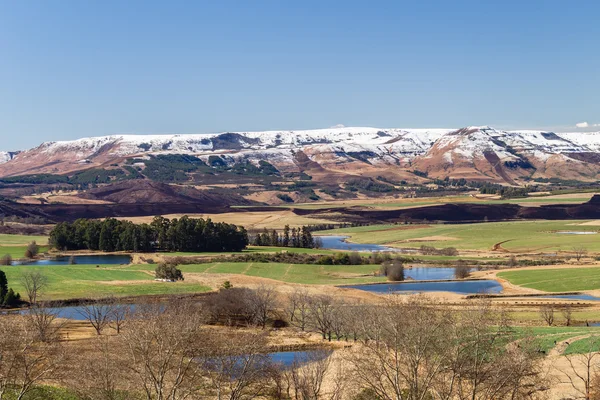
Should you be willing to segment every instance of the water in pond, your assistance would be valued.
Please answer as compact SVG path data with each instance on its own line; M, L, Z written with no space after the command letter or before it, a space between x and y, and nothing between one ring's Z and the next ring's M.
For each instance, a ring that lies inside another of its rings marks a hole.
M458 281L436 282L414 282L394 283L345 286L351 288L379 293L412 293L437 291L450 292L464 295L482 293L501 293L502 287L496 280L473 280L471 281Z
M318 236L321 238L323 246L322 247L323 249L342 250L354 251L363 252L374 252L378 251L385 252L411 252L406 250L395 248L374 244L363 244L346 242L345 240L349 236Z
M600 300L600 298L598 297L587 294L572 294L568 295L552 295L536 296L532 296L530 297L537 298L549 298L564 299L579 300L596 301Z
M591 231L561 231L559 232L555 232L558 234L562 234L579 235L588 235L597 234L597 232Z
M90 265L115 264L129 264L131 260L130 256L126 255L88 255L86 256L83 255L79 256L73 256L75 264ZM70 265L70 257L59 257L52 259L46 259L27 261L13 263L16 265L29 265L38 266L61 265Z
M54 314L59 318L69 319L77 321L82 321L86 319L81 312L81 307L73 306L67 306L63 307L49 307L47 312ZM27 309L23 309L15 312L24 315L30 311ZM130 311L135 311L135 304L129 304L127 305L122 305L129 307Z
M282 365L288 367L292 365L296 360L296 363L304 363L308 361L317 361L321 359L325 358L330 355L330 352L322 351L309 350L307 351L295 351L279 352L269 353L269 356L274 363Z
M418 281L423 280L445 280L454 279L454 268L444 267L415 267L409 268L405 267L405 277L414 280Z

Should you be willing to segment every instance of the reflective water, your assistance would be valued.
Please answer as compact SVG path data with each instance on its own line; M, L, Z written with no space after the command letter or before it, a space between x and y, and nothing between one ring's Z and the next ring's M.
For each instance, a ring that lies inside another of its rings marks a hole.
M325 351L307 350L309 351L295 351L279 352L269 353L269 356L273 362L287 367L292 366L295 360L297 364L298 363L304 363L310 361L317 361L327 357L331 354L329 352Z
M448 267L415 267L409 268L405 267L405 277L410 279L419 281L422 280L445 280L454 279L454 268Z
M55 315L59 318L69 319L79 321L87 320L82 313L81 307L75 306L67 306L65 307L50 307L47 309L49 313L51 313ZM121 303L121 306L129 307L129 311L134 311L136 306L135 304L130 304L126 305ZM14 312L25 315L29 312L29 309L22 309Z
M599 297L594 296L587 294L572 294L570 295L552 295L536 296L532 296L530 297L537 298L548 298L565 299L580 300L595 301L599 301L600 299Z
M90 265L113 264L129 264L131 260L130 256L126 255L85 255L80 256L74 256L74 263L77 264ZM67 265L71 264L71 257L57 257L59 258L27 261L12 263L15 265L29 265L36 266L59 265Z
M464 295L468 294L487 293L501 293L502 287L496 280L474 280L472 281L459 281L437 282L414 282L394 283L363 285L354 285L346 287L378 293L413 293L439 291L450 292Z
M367 244L351 243L344 241L350 236L319 236L321 239L323 244L322 248L325 249L340 250L344 250L362 252L373 252L377 251L386 252L411 252L409 251L395 248L374 244Z

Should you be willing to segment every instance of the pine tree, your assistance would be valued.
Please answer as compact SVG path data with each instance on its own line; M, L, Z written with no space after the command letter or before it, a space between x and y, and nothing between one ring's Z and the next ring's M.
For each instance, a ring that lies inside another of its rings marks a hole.
M4 299L8 291L8 283L6 275L4 271L0 270L0 300Z
M3 305L12 307L17 306L20 302L20 295L19 293L15 293L12 288L9 288L6 294L3 299Z
M283 233L282 244L283 247L289 247L290 243L290 229L289 225L285 225Z

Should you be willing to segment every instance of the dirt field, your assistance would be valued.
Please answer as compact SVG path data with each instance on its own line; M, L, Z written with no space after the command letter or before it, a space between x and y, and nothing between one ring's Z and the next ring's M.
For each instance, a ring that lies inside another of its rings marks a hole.
M214 222L224 222L243 226L247 229L282 229L286 225L290 225L290 227L296 227L304 225L326 224L335 223L335 221L324 219L318 219L301 216L294 214L291 210L285 209L281 209L281 211L257 212L250 211L248 212L236 212L216 214L185 214L193 218L209 218ZM126 217L124 218L118 218L129 220L135 223L148 223L152 221L153 217ZM172 214L163 216L167 218L180 218L183 214Z

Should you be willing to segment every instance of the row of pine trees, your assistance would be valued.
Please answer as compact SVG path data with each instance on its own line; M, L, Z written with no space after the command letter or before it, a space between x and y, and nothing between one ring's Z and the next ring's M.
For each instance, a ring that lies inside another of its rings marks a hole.
M303 226L300 228L294 228L290 229L289 225L285 225L282 234L275 230L270 231L265 228L263 232L258 234L254 237L253 244L257 246L272 246L283 247L306 248L315 248L318 244L318 240L315 240L310 231L309 227Z
M209 219L182 217L178 219L168 219L157 215L150 224L135 224L129 221L121 221L113 218L109 218L101 221L88 219L79 219L71 223L65 222L57 224L50 233L49 241L52 246L60 250L132 251L137 252L161 251L202 252L240 251L248 245L248 235L245 229L232 224L222 223L214 223Z

